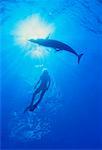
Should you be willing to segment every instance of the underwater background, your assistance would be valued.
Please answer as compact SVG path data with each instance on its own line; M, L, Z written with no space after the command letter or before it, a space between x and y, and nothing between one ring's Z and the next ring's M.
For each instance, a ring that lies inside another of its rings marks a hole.
M0 43L1 57L0 61L1 67L0 71L1 83L1 113L0 117L1 121L1 149L72 149L102 149L102 96L101 92L102 84L102 14L102 0L25 0L0 0ZM32 95L34 91L33 87L38 80L42 72L43 68L47 68L51 78L51 85L49 89L46 93L42 101L34 112L23 113L24 109L29 105ZM79 65L77 62L77 57L70 53L63 51L55 52L52 48L47 49L47 48L29 43L29 38L45 38L49 36L50 39L58 40L71 46L78 54L84 53Z

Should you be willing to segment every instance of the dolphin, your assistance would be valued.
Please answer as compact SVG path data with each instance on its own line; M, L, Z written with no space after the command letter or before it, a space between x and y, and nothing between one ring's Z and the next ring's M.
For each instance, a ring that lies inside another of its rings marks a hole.
M39 44L39 45L51 48L56 49L54 50L59 51L64 50L72 53L78 57L78 65L83 54L81 54L83 53L79 54L73 49L68 45L64 43L57 40L50 39L46 38L48 39L29 39L28 41L32 42L33 43Z

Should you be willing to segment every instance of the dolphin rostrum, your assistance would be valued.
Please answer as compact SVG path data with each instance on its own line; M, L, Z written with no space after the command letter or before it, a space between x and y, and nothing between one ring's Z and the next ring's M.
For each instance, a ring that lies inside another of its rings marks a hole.
M64 50L72 53L78 57L78 65L83 54L79 54L68 45L62 42L56 40L50 39L46 38L48 39L33 39L27 40L33 43L39 44L39 45L52 48L56 50L57 51L59 51Z

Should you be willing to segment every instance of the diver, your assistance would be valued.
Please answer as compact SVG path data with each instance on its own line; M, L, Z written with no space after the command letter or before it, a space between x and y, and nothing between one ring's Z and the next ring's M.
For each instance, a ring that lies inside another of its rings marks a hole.
M34 111L37 107L43 98L44 95L48 89L49 89L51 80L48 72L47 69L44 69L41 76L40 77L40 78L36 84L34 88L35 90L33 94L32 99L30 105L24 110L24 114L26 111ZM33 104L35 99L38 94L39 94L39 98L35 104Z

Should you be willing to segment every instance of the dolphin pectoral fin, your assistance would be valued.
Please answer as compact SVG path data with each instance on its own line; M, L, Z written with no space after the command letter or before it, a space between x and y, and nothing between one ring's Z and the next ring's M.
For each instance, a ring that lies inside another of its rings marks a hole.
M57 52L61 50L59 49L55 49L56 52L57 50Z

